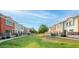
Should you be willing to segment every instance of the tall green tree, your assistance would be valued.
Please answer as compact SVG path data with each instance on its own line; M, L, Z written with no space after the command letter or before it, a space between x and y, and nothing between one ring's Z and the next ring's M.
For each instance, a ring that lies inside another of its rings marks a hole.
M42 26L41 24L38 30L39 33L44 33L48 31L48 27L46 25L42 24Z
M33 28L29 31L32 33L37 33L37 31Z

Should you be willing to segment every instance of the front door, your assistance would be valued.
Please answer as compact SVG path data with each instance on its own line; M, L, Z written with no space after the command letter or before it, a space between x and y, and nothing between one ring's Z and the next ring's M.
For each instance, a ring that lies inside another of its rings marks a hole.
M67 35L66 30L64 30L64 35Z

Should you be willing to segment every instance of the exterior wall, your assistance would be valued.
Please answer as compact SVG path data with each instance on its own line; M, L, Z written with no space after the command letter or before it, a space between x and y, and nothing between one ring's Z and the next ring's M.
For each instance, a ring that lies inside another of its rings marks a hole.
M24 33L27 33L25 34L30 33L30 29L28 28L24 28Z
M19 25L16 21L15 23L15 27L14 32L17 33L20 31Z
M50 32L53 33L55 33L55 26L52 27Z
M6 19L2 17L0 17L0 31L1 35L3 33L5 33L5 25Z
M64 26L65 29L67 33L68 36L69 33L73 34L77 34L78 32L78 17L73 17L75 18L70 18L65 21ZM69 22L71 22L71 25L69 25ZM67 24L68 24L68 25L67 26Z
M78 18L78 34L79 32L79 16Z
M6 35L10 35L10 37L13 33L13 22L11 17L6 17L5 27L5 31ZM8 31L8 32L7 33L7 31Z
M13 18L6 16L2 14L0 14L0 36L5 36L6 34L6 36L10 34L11 35L13 35L17 33L17 34L21 35L25 33L29 32L29 29L28 29L22 25L11 19Z
M51 26L48 31L48 33L52 33L51 27L52 28Z
M56 27L57 31L58 35L65 33L64 32L64 22L60 22L62 23L57 24L57 29Z
M57 34L57 32L56 25L52 26L54 27L51 27L49 31L51 31L49 32L53 34Z
M61 35L59 34L63 34L64 28L64 23L62 22L60 23L55 25L50 28L49 31L51 33Z
M13 27L12 32L13 30L13 36L15 33L15 21L13 21Z
M23 34L24 30L24 26L20 25L20 30Z
M50 28L50 33L58 34L59 35L63 34L70 35L79 35L79 16L74 16L76 17L70 17L66 19L66 20L55 25Z
M10 21L12 25L11 17L10 19L8 16L8 20L7 17L3 16L0 16L0 33L1 35L5 35L8 33L5 31L9 30L11 32L9 33L8 34L12 34L11 31L12 33L13 26L11 25L7 25L6 22L7 20Z
M15 26L14 33L20 35L21 33L21 36L24 32L24 26L21 26L23 25L16 23L18 22L15 22Z
M11 18L10 17L6 17L5 29L8 30L10 30L12 33L13 27L13 22ZM8 22L7 23L7 21L8 21ZM10 24L7 24L8 23Z

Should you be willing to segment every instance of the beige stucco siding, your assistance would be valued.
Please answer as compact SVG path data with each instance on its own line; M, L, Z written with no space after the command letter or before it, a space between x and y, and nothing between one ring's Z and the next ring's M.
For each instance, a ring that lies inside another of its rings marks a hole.
M66 23L71 20L73 19L71 19L67 20L64 24L65 30L67 30L69 32L70 29L73 29L74 32L78 32L78 18L74 18L74 25L70 26L66 26Z
M59 33L63 33L64 28L63 23L64 22L57 24L57 32Z

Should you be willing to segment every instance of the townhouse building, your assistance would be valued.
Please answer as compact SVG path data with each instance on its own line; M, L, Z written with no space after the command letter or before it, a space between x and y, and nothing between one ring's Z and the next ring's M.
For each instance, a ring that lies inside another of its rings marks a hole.
M6 35L10 35L10 37L13 33L14 25L13 26L14 23L11 17L6 17L6 21L5 25L6 23L5 27L6 31L5 29L6 33Z
M52 33L52 27L49 28L47 33L50 33L48 34Z
M51 27L50 27L48 32L54 34L58 34L59 35L64 33L64 22L59 22L61 23L56 24Z
M65 34L64 27L64 21L59 23L56 25L56 30L58 35L62 35L63 34L64 35Z
M57 29L56 24L51 27L50 28L48 32L52 34L57 34Z
M15 20L15 23L14 34L18 36L21 35L21 31L22 33L21 29L22 31L21 25L17 22Z
M31 29L30 28L26 28L25 26L24 30L24 34L30 34L31 33Z
M62 35L62 34L67 36L70 37L75 37L79 38L79 15L71 17L66 18L64 21L63 21L57 24L53 25L50 29L50 33L61 35Z
M67 20L65 20L64 25L64 29L66 30L66 34L69 35L79 35L79 16L75 16L73 17L67 18Z
M13 29L13 23L12 18L4 15L0 14L0 36L5 37L7 36L8 37L12 35Z
M30 29L25 27L25 26L22 25L15 21L15 23L14 34L18 36L21 35L26 34L30 32Z
M0 13L0 38L7 38L11 37L15 35L19 36L20 35L26 34L31 31L30 30L30 29L25 27L25 26L22 25L12 19L11 17L7 16L4 15Z

